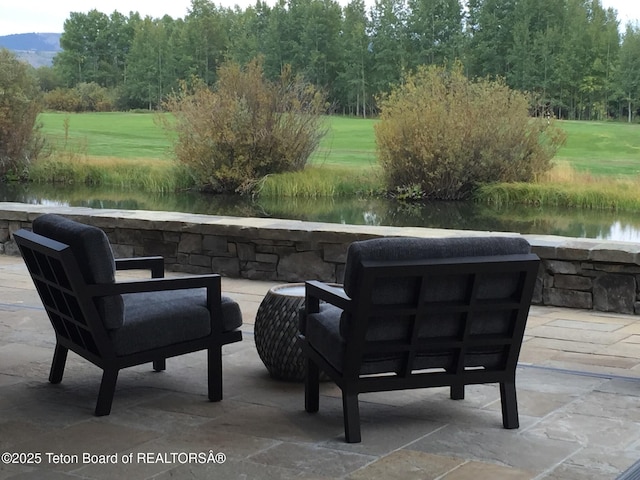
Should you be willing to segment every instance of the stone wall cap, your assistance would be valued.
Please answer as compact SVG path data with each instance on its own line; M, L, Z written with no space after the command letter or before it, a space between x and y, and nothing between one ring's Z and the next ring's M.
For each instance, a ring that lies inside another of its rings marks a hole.
M210 232L212 228L219 226L233 230L258 229L281 231L277 235L284 235L290 238L316 233L359 235L363 238L386 236L439 238L469 236L521 236L520 233L443 229L420 227L406 227L355 225L332 223L311 222L272 218L221 216L176 212L137 210L97 209L59 205L36 205L13 202L0 202L0 212L14 216L20 214L26 215L26 219L32 219L39 215L53 212L74 217L88 217L93 219L92 223L102 226L129 226L139 221L145 224L137 227L148 229L162 229L181 232L188 231L196 233ZM530 242L533 248L548 252L555 249L556 254L576 250L588 250L595 258L609 257L612 251L629 258L640 257L640 243L531 234L521 235Z
M82 207L31 205L14 202L0 202L0 212L25 212L32 217L54 211L59 214L77 217L89 217L91 223L101 227L132 226L137 222L145 222L135 226L145 229L161 229L173 231L192 231L196 233L210 232L212 227L220 226L232 230L242 230L253 229L274 231L273 235L277 237L284 235L288 238L294 238L300 235L323 233L334 235L346 234L350 235L357 234L365 238L393 236L402 237L410 236L417 237L435 238L469 236L486 236L490 235L507 236L520 235L516 233L428 228L424 227L403 227L360 225L314 222L272 218L221 216L175 212L136 210L94 209Z
M526 238L533 247L551 247L556 248L561 247L575 240L584 240L570 237L566 237L549 235L525 234L522 236Z

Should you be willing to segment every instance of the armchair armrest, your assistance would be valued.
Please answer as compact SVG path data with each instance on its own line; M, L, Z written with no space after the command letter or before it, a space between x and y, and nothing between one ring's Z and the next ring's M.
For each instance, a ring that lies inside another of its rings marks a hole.
M213 288L213 293L220 297L221 287L221 278L219 274L212 274L208 275L196 275L184 277L164 278L156 278L108 284L91 284L86 286L90 296L95 297L101 297L122 294L187 289L198 288L207 288L211 295Z
M347 311L351 310L352 301L343 290L315 280L305 282L305 307L307 313L317 313L319 310L319 301L321 300Z
M116 270L130 270L139 269L150 270L152 278L160 278L164 277L164 258L160 256L151 256L147 257L124 258L115 259Z

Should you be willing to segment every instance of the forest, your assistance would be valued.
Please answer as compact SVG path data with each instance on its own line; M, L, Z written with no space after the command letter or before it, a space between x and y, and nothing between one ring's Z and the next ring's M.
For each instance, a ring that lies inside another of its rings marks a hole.
M378 99L420 65L461 63L468 78L502 77L510 87L530 94L532 113L566 119L601 120L616 118L633 121L640 105L640 26L631 24L621 27L615 10L604 8L599 0L377 0L372 4L354 0L343 6L334 0L280 0L272 6L260 0L248 8L223 8L208 0L194 0L183 18L143 18L137 13L70 12L60 42L63 49L55 58L53 68L39 68L40 84L52 97L68 88L87 93L99 89L108 99L106 110L155 109L183 82L196 78L214 86L218 67L228 60L244 65L260 55L266 76L276 79L285 65L325 91L334 112L365 117L376 116ZM99 104L88 109L101 110Z

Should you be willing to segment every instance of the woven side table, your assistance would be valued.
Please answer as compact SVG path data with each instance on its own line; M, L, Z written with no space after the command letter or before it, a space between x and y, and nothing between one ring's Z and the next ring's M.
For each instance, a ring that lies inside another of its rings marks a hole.
M269 290L258 308L254 328L254 336L257 351L262 361L273 378L294 381L304 381L305 373L304 359L301 348L297 345L298 323L299 310L304 307L305 295L305 283L293 283L276 286ZM321 378L325 377L321 372Z

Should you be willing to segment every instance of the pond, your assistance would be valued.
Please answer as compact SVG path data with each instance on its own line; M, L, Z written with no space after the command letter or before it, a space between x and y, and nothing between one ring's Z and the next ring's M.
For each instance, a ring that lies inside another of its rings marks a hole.
M91 188L86 186L18 185L0 184L0 200L32 204L76 206L130 210L155 210L249 217L270 217L334 223L368 225L404 226L514 232L526 234L544 234L574 237L640 242L640 215L633 213L552 208L540 208L519 206L500 208L468 202L432 202L421 204L408 204L390 199L370 198L267 199L233 195L209 195L192 192L162 194L104 188Z

